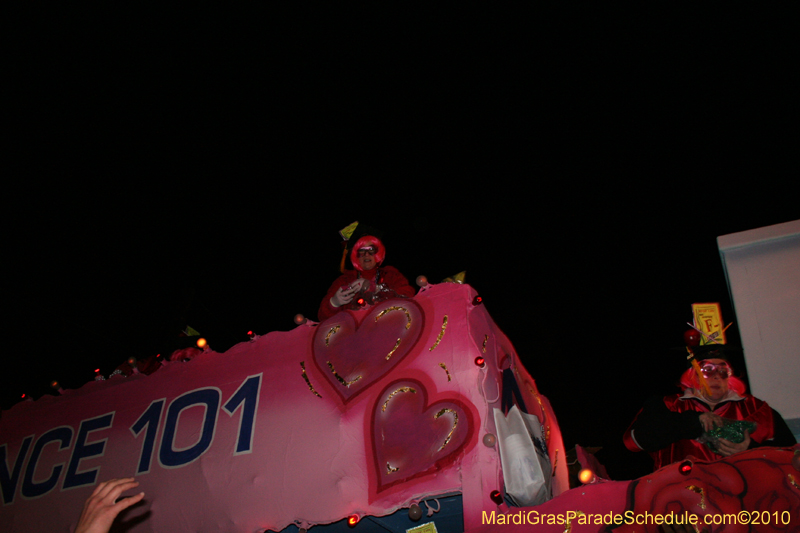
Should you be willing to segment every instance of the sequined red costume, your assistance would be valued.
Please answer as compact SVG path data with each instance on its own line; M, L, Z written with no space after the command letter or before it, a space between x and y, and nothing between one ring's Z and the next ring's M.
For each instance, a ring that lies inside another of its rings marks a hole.
M323 321L349 306L345 306L338 308L333 306L330 301L339 288L345 285L349 285L355 280L360 277L370 280L371 289L373 292L377 289L375 280L376 276L380 277L379 283L387 288L386 295L390 297L393 293L401 297L409 297L414 296L415 291L409 284L406 278L396 269L390 266L384 266L374 269L360 272L355 270L347 271L336 280L331 286L322 301L318 313L319 321Z
M750 448L761 446L790 446L797 443L782 417L765 402L747 394L741 395L731 392L727 400L719 403L712 411L701 398L688 391L682 395L673 395L662 398L652 397L640 411L623 437L626 447L632 451L648 451L653 458L655 470L673 462L680 461L691 455L701 460L713 461L723 457L714 453L704 445L694 440L702 435L703 428L698 416L705 412L712 412L723 418L757 422L757 430L751 434Z

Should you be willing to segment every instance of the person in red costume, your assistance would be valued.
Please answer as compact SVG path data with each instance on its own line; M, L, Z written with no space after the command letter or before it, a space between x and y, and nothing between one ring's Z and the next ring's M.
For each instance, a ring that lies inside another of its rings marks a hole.
M654 397L648 400L625 433L623 440L629 451L648 451L654 460L654 470L685 458L691 455L700 460L716 460L750 448L761 446L792 446L797 442L781 416L765 402L746 393L744 383L733 375L729 363L721 357L718 351L710 351L711 358L702 360L699 365L708 384L710 393L703 391L694 368L690 368L681 376L681 384L685 389L683 395L677 394L662 398ZM723 439L718 440L719 455L697 440L706 432L723 425L723 419L754 421L758 425L753 433L744 432L744 441L736 443Z
M413 296L415 292L406 279L398 270L390 266L382 266L385 255L385 247L378 237L366 235L357 240L351 251L350 258L355 270L345 271L331 286L322 301L318 313L319 320L323 321L344 309L359 309L386 299Z

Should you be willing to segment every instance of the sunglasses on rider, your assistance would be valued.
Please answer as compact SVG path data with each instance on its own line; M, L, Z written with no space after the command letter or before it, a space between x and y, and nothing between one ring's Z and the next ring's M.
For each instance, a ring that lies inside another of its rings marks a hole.
M718 373L721 379L727 379L732 373L731 368L726 364L716 364L708 362L701 364L700 370L706 378L711 377Z
M377 253L378 249L376 246L370 246L366 247L363 247L358 249L357 253L358 257L363 257L368 254L372 256L373 256Z

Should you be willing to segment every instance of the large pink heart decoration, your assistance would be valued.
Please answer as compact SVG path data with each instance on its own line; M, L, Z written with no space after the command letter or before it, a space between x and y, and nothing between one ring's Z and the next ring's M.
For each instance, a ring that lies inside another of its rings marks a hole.
M453 462L466 444L470 441L474 426L472 412L466 407L466 403L451 397L428 405L428 391L418 380L405 379L393 382L378 396L373 411L372 426L375 466L378 476L378 492L397 484L436 471Z
M347 311L340 312L318 326L313 341L314 362L319 370L330 382L345 404L389 372L414 348L424 327L424 312L413 300L388 300L375 306L367 313L352 314ZM365 315L359 323L355 317Z

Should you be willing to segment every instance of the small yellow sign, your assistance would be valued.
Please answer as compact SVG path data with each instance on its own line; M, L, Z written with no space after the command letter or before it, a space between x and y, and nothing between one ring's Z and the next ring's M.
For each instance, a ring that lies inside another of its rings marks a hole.
M724 331L724 326L719 303L693 303L692 307L694 318L695 327L703 334L700 343L701 345L712 344L725 344L726 342Z
M411 528L406 530L406 533L438 533L434 522L430 522L422 525Z
M349 240L355 231L359 221L356 221L339 231L340 234L344 240Z
M442 282L444 283L448 282L450 283L454 283L463 284L465 280L466 272L467 271L463 271L456 274L454 274L456 275L445 278Z

